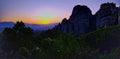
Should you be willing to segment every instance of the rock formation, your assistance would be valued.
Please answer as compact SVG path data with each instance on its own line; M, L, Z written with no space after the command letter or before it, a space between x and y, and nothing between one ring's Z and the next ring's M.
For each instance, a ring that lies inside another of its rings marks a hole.
M120 6L118 9L118 24L120 24Z
M105 3L103 4L102 4L99 10L95 15L96 15L96 27L97 29L102 28L108 26L114 25L118 24L118 9L114 3Z
M90 23L89 22L92 16L91 10L86 6L84 6L78 5L74 7L73 10L72 14L68 20L65 18L63 20L61 23L62 24L59 24L56 28L60 31L62 31L66 33L76 33L74 34L78 35L88 32L89 30L90 24L89 26Z
M103 27L114 25L118 24L118 7L115 7L117 6L113 3L106 3L102 4L100 8L96 14L94 15L92 15L92 13L90 9L86 6L82 5L84 6L78 5L74 7L71 15L69 19L64 18L61 23L54 28L55 29L58 31L60 31L66 33L73 33L77 36L78 36L85 33L98 29L102 28Z

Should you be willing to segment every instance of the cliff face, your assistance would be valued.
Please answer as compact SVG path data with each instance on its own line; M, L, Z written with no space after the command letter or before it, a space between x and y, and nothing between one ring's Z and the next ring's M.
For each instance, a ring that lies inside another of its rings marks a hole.
M97 29L102 28L108 26L114 25L118 24L118 9L114 3L104 3L106 4L102 4L99 10L95 15L96 15L96 25Z
M89 22L92 16L91 10L86 6L82 6L78 5L74 7L73 10L72 14L68 20L66 18L64 19L63 20L56 28L58 29L56 30L62 31L66 33L76 33L74 34L79 35L85 33L89 31L89 26L90 28Z
M118 24L120 24L120 6L118 9Z
M84 6L78 5L73 8L73 11L69 19L64 18L62 22L53 29L56 29L58 31L64 32L67 33L73 33L77 36L88 32L92 31L96 29L99 29L103 27L114 25L118 24L118 9L114 3L105 3L103 4L102 4L100 8L96 14L94 15L92 15L91 10L86 6Z

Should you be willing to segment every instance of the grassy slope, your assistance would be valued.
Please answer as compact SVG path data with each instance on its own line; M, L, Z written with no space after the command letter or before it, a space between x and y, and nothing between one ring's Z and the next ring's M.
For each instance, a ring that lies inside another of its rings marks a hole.
M85 34L79 37L80 40L84 40L87 44L88 45L92 48L99 51L98 53L100 54L97 55L96 52L94 56L96 57L97 56L97 59L120 59L120 26L118 25L116 26L112 26L108 27L98 30ZM88 55L91 54L89 55L94 55L92 54L88 53Z
M81 36L80 35L80 39L85 40L89 46L90 45L92 47L102 50L111 50L115 48L118 48L120 45L120 26L116 25L118 26L113 26L104 28L99 30L94 31Z

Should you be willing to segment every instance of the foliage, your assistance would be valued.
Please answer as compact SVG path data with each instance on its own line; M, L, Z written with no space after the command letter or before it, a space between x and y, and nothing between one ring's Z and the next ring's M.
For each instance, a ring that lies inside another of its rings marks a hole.
M8 53L9 56L9 53L11 50L14 50L14 53L18 53L21 49L22 48L24 48L28 50L29 51L31 51L34 47L35 46L34 43L34 34L32 29L28 27L25 26L23 22L17 22L14 26L13 28L5 28L3 32L2 33L2 37L3 35L2 41L5 42L3 48L4 51L5 49L4 53L5 52ZM6 51L7 49L7 52Z
M2 57L3 59L7 57L10 58L17 59L14 57L17 57L21 59L116 59L114 58L119 59L120 51L119 45L118 43L120 42L119 38L120 28L119 26L114 26L105 28L98 30L82 35L79 37L73 36L75 35L70 33L68 34L63 33L59 32L58 32L53 29L45 31L39 34L35 34L33 30L31 28L24 26L26 25L22 22L17 22L14 26L13 28L5 28L1 35L0 36L0 42L2 42L1 45L2 45L1 48L2 53L0 53L0 55L4 55Z

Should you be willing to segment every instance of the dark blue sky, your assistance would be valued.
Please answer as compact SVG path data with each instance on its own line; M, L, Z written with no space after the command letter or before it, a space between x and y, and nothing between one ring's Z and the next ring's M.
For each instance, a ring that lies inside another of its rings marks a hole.
M50 22L48 23L60 22L62 19L66 17L67 18L69 18L70 15L74 6L79 4L80 5L86 5L92 10L93 14L99 9L100 5L101 4L107 2L112 2L116 3L117 7L118 6L120 5L120 0L0 0L0 17L1 21L14 21L14 22L20 19L21 20L25 22L32 23L40 24L42 22ZM50 19L46 19L47 16Z

